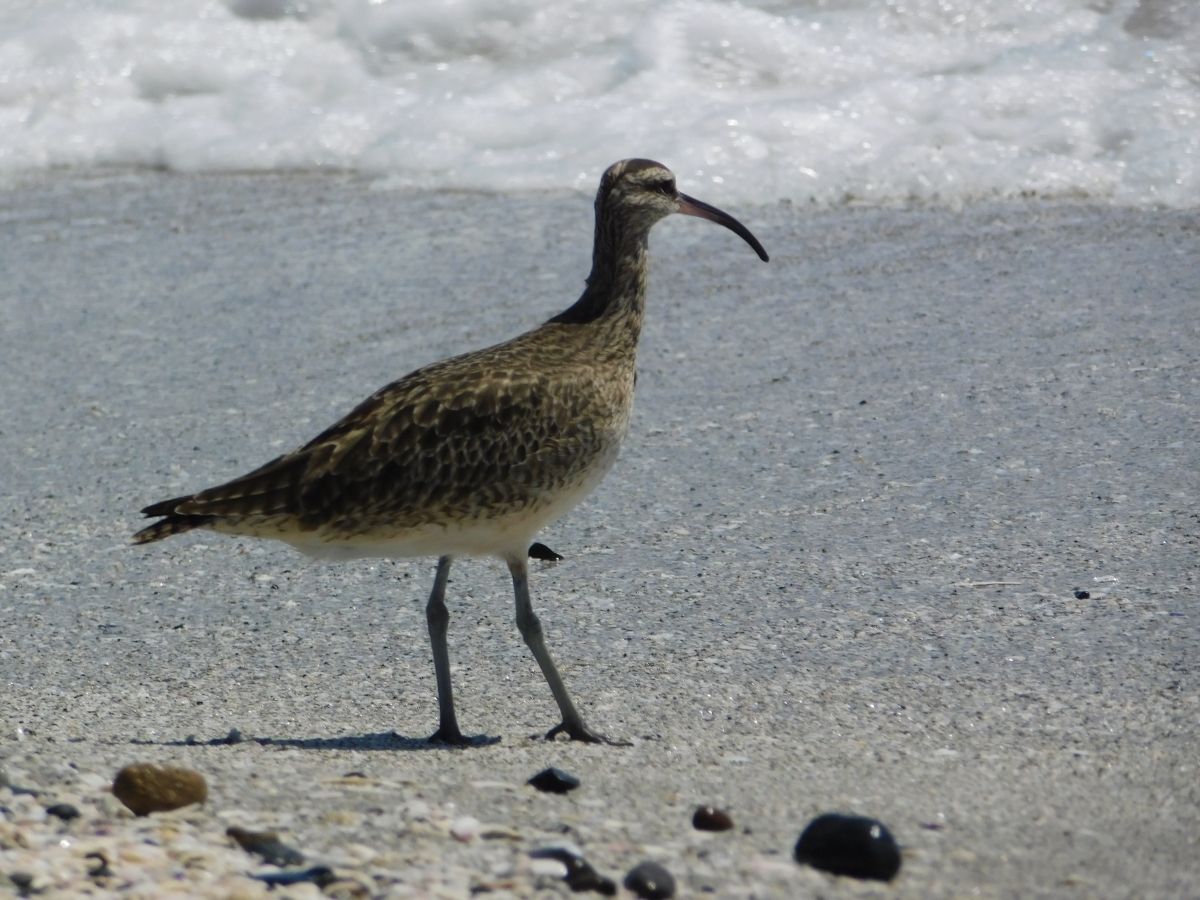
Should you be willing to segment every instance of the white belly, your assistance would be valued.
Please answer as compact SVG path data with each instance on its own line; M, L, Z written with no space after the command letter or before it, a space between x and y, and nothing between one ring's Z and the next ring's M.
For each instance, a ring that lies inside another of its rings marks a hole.
M578 482L567 489L548 494L530 506L512 513L485 518L422 525L388 537L375 537L367 533L350 537L316 532L278 536L304 554L318 559L339 560L378 557L392 558L455 555L506 557L512 555L524 556L537 533L581 503L599 484L615 462L619 451L619 443L614 443L610 451L597 459Z

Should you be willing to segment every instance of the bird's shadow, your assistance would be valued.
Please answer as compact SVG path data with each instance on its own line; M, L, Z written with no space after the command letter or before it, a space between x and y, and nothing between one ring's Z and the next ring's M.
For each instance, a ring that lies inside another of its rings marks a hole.
M241 743L256 743L262 746L304 750L391 751L417 751L476 748L499 744L503 738L498 736L478 735L470 737L470 743L465 745L452 745L432 742L427 738L407 737L393 731L370 734L303 738L244 737L232 742L227 736L203 741L192 738L186 740L160 742L135 740L130 743L178 747L189 746L231 746Z

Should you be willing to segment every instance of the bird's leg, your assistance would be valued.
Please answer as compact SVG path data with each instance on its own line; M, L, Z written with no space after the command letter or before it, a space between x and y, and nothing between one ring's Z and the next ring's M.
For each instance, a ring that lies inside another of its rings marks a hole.
M434 585L426 609L427 622L432 648L436 678L439 708L439 729L429 738L429 742L456 745L469 745L473 742L461 734L455 715L447 640L449 614L444 599L452 557L447 555L439 558Z
M524 557L513 555L507 561L513 581L516 600L516 620L519 631L532 652L546 679L564 720L545 736L550 741L560 732L566 732L572 739L592 743L620 743L590 731L573 703L562 679L544 642L540 621L533 611L529 593L527 564Z

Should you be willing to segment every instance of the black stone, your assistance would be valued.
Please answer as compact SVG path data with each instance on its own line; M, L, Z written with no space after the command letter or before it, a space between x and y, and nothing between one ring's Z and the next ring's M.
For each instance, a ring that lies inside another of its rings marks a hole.
M796 861L831 873L865 879L889 881L896 875L901 866L900 850L887 828L874 819L836 814L825 814L813 820L800 836L794 852Z
M564 557L545 545L539 542L535 542L529 547L528 556L534 559L548 561L561 561Z
M624 880L624 886L645 900L668 900L674 895L676 888L675 880L668 870L656 862L648 861L639 864L628 873Z
M1090 593L1085 590L1075 590L1074 595L1076 599L1090 599Z
M564 794L579 787L581 783L579 779L554 767L550 767L530 778L527 783L541 791Z
M254 832L236 826L228 828L226 834L234 839L247 852L260 856L265 863L279 866L300 865L305 861L304 855L280 841L274 831Z
M322 888L338 880L332 869L326 866L318 866L307 870L264 874L251 876L264 882L271 887L282 885L283 886L306 882L311 882Z
M30 896L29 892L33 881L33 875L22 872L14 872L9 875L9 879L17 889L19 896L24 897Z
M68 821L80 817L80 812L75 806L65 803L58 803L45 808L48 815L54 816L64 821Z
M725 831L734 828L734 823L728 813L710 806L703 806L697 808L693 816L692 823L695 829L705 831Z
M600 875L586 860L563 847L546 847L529 852L530 858L546 858L558 860L566 866L567 872L563 880L575 892L593 890L605 896L614 896L617 891L616 883L611 879Z

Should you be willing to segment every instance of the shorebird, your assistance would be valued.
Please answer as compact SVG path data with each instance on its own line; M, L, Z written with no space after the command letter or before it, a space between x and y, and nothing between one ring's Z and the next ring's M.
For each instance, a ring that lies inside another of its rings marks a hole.
M306 444L231 482L145 507L146 517L165 517L135 534L134 543L144 544L198 528L226 534L280 540L313 557L331 559L437 556L436 575L426 611L437 685L440 725L429 741L458 745L474 743L460 732L454 708L447 640L449 616L444 597L452 561L459 555L498 557L506 562L514 584L517 627L542 670L563 718L545 737L564 733L576 741L612 742L586 725L556 668L531 603L526 563L531 541L538 531L580 503L601 481L615 461L628 429L636 379L636 352L642 326L647 280L649 233L653 225L673 212L704 218L734 231L767 262L768 254L745 226L723 211L678 192L672 171L652 160L632 159L616 163L603 174L596 199L593 262L583 294L572 306L533 330L500 344L425 366L378 390L346 416Z

